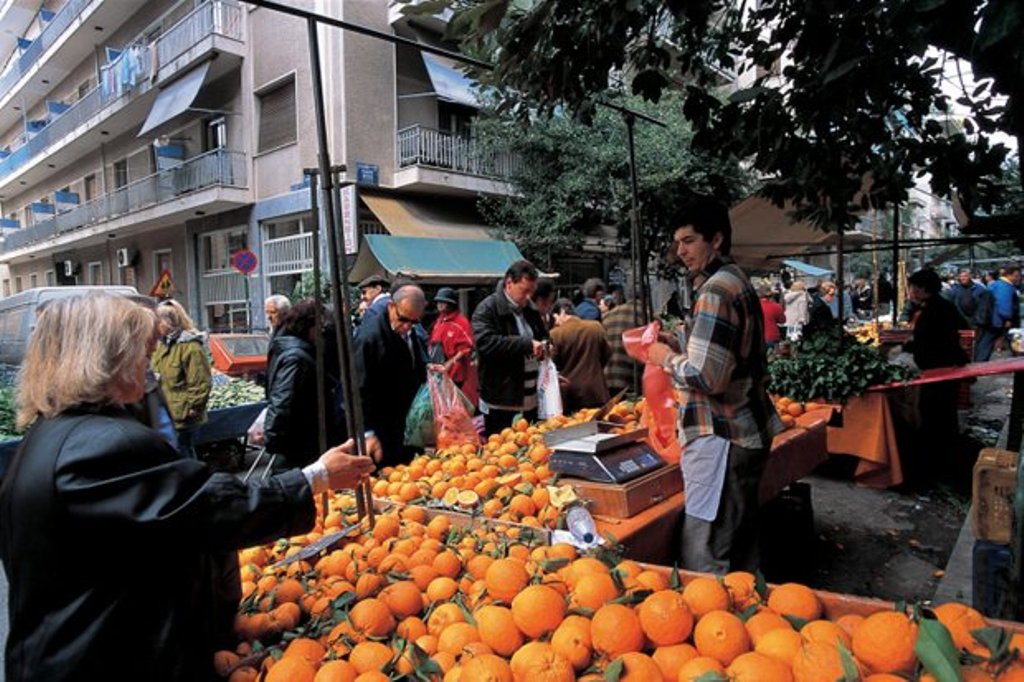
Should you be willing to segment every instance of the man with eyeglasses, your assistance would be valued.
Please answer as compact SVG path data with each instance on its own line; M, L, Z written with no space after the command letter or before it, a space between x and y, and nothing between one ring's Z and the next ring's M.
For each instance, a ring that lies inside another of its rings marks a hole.
M403 444L406 416L418 390L426 380L427 358L426 347L421 337L414 329L421 319L426 306L426 298L421 288L409 283L398 287L392 294L385 313L365 320L355 341L356 360L365 428L379 438L383 452L381 464L385 466L407 463L417 453Z

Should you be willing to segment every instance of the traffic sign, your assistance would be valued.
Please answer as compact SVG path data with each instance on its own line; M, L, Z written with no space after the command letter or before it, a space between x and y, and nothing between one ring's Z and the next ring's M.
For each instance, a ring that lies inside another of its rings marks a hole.
M157 298L167 298L171 296L176 289L170 274L169 270L163 270L159 278L150 291L149 296Z
M242 249L233 254L231 260L231 265L237 270L244 275L248 275L258 268L258 259L256 255L253 251L246 249Z

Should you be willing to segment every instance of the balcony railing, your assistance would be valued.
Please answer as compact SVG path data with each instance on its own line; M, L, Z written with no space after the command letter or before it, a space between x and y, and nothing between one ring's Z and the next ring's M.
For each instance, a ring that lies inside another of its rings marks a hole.
M240 5L224 0L213 0L200 6L159 37L157 44L157 55L161 67L169 63L204 39L212 35L220 35L237 40L242 40L243 36L242 29L243 11Z
M69 0L46 25L39 34L32 42L17 58L12 60L9 67L0 78L0 98L7 94L17 82L39 59L50 47L56 43L64 32L94 0Z
M248 300L245 276L234 269L202 272L200 285L204 305L221 304Z
M305 272L313 269L313 249L311 233L302 233L271 240L264 240L263 245L263 263L266 276L271 276Z
M157 39L153 45L141 45L137 43L124 51L119 59L132 59L132 67L123 71L130 74L130 83L121 82L120 60L101 68L101 83L68 108L0 162L0 182L100 113L117 102L139 96L150 89L150 50L157 50L159 68L169 63L176 57L214 33L242 40L242 7L229 0L210 0L192 12Z
M478 149L476 142L472 139L451 133L432 129L418 125L414 125L397 132L397 160L399 168L422 166L493 178L508 178L521 167L521 157L511 153L485 153Z
M195 191L214 186L246 188L246 157L244 153L220 149L187 160L178 166L155 173L98 198L6 236L4 250L9 251L69 233L174 199Z

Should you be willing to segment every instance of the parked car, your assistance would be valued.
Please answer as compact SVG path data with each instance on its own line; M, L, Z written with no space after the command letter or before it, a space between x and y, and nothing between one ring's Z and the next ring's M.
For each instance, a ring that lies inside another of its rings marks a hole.
M0 299L0 364L20 365L30 336L35 324L37 308L49 301L79 295L91 291L101 291L109 293L127 295L138 295L137 289L129 286L61 286L34 288Z
M263 334L241 334L226 333L222 334L210 334L209 344L214 369L233 377L243 377L254 380L263 377L267 368L267 355L269 348L269 337Z

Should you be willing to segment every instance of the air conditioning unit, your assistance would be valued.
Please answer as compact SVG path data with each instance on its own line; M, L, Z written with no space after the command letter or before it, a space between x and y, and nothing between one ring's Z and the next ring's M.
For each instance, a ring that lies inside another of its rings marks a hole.
M121 248L116 250L117 266L121 268L129 267L132 262L132 256L128 248Z
M73 277L75 274L75 266L73 261L69 260L65 260L63 263L63 271L65 277Z

